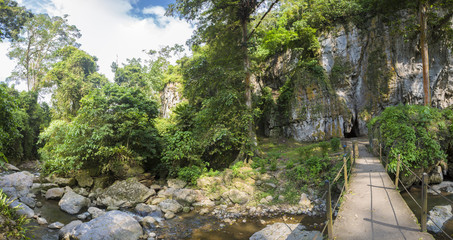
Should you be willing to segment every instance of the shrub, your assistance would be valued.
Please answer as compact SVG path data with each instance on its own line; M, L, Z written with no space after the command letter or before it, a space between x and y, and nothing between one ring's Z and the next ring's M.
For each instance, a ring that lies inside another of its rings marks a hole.
M198 178L202 175L203 171L203 169L198 166L192 165L194 166L184 167L178 170L178 177L183 180L192 184L192 185L196 185Z
M452 124L452 110L441 110L425 106L411 105L398 105L400 106L388 107L382 112L380 116L374 118L368 123L369 132L374 136L380 137L384 146L384 150L390 159L389 169L395 173L397 155L401 153L401 158L404 163L410 167L417 168L428 168L434 165L438 162L446 159L445 149L448 147L448 143L452 138L451 131L446 127Z
M318 144L321 149L322 156L323 155L324 155L328 154L329 150L330 144L329 142L321 142Z
M341 142L339 138L332 138L330 141L330 146L333 152L334 151L338 151L340 148Z

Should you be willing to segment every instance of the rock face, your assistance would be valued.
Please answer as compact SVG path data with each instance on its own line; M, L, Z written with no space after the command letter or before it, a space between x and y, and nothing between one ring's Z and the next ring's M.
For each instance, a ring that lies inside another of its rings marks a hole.
M261 86L271 87L274 99L283 96L276 101L279 106L270 110L268 115L260 121L260 128L265 135L290 137L300 141L321 140L326 137L334 137L353 136L367 134L366 121L381 112L385 107L400 104L421 104L423 100L422 61L417 37L408 40L402 35L394 32L404 31L405 26L396 24L390 25L377 17L363 23L364 28L360 29L351 24L339 25L328 32L322 33L318 40L320 44L320 62L325 71L324 81L316 74L298 67L300 57L296 51L289 51L276 56L267 63L268 69L257 80ZM443 42L431 42L429 47L432 106L442 108L453 105L453 53ZM399 19L407 18L406 12L400 12Z
M442 227L444 223L448 220L453 216L452 212L452 208L451 205L446 205L444 206L436 206L430 211L429 212L429 219L427 223L427 228L428 230L436 233L441 232L441 228L440 230L436 225L440 227Z
M318 231L306 231L304 226L299 224L294 224L277 223L270 225L260 231L253 234L250 238L250 240L311 240L313 239L318 240L322 240L322 234Z
M60 231L60 235L67 236L71 239L88 240L96 239L113 240L136 240L144 233L139 223L131 216L121 211L113 210L97 218L85 223L78 221L69 227L73 222L69 224ZM64 228L68 227L68 230Z
M111 207L131 207L136 204L145 202L149 197L156 193L155 191L150 189L144 185L138 182L134 177L130 179L121 181L117 181L112 185L106 189L101 192L97 199L98 204L99 204Z
M182 96L179 89L181 88L180 84L178 83L168 82L165 86L162 92L161 93L161 104L162 102L161 113L163 118L169 118L171 113L172 113L172 108L182 101Z
M72 214L76 214L80 212L80 211L83 207L87 207L90 203L89 199L78 194L72 191L68 191L59 202L59 205L62 210L68 213Z
M0 188L2 188L4 193L11 198L16 198L27 197L28 194L33 184L33 180L34 176L30 173L26 171L22 171L24 172L19 172L7 175L0 177Z

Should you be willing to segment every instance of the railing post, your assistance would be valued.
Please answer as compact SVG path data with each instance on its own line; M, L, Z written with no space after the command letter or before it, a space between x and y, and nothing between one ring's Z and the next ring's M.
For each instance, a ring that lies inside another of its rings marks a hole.
M382 147L380 142L379 144L379 159L382 164Z
M333 221L332 217L331 190L330 182L327 180L326 179L325 184L327 188L326 205L327 222L328 238L329 240L333 240Z
M355 164L355 160L353 156L355 155L353 155L353 151L351 148L350 152L351 166Z
M395 187L398 188L399 175L400 171L400 154L398 154L397 161L396 177L395 180Z
M355 147L356 141L352 141L352 154L353 152L352 156L355 162L356 158L356 151Z
M346 156L343 157L344 167L344 171L345 185L345 189L347 193L348 190L348 176L347 161ZM352 163L352 158L351 161Z
M428 185L428 175L427 173L423 173L422 180L422 202L421 221L421 230L422 232L426 232L427 230L427 211Z
M357 141L353 141L353 146L355 155L354 153L354 159L360 158L359 157L359 152L358 143Z

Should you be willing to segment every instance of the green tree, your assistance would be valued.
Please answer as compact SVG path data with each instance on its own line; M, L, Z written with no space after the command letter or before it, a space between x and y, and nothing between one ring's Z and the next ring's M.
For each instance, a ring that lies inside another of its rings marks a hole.
M8 94L8 87L4 84L0 84L0 166L6 159L5 152L7 147L10 142L10 139L15 138L19 133L17 129L18 123L14 117L14 113L17 109L17 106L13 97Z
M75 116L80 106L80 100L91 91L95 88L100 88L108 81L105 77L96 72L97 70L96 58L83 51L72 46L68 46L56 52L56 55L62 60L55 64L45 77L45 84L42 86L50 87L54 87L52 98L54 116L58 118L70 119Z
M37 151L39 147L38 148L37 142L40 131L47 127L50 121L50 113L48 105L46 103L38 104L37 100L38 98L38 93L33 91L23 91L19 92L13 88L9 88L8 94L14 98L18 107L14 112L14 118L17 123L17 129L19 133L9 138L9 143L7 144L5 153L8 159L17 161L30 160L34 160L39 158Z
M254 127L252 107L252 89L251 80L250 61L248 49L249 40L254 31L249 31L248 28L250 22L251 16L255 11L258 6L258 1L254 0L239 0L235 1L219 0L206 0L202 1L198 0L190 1L179 0L174 4L170 5L167 13L180 16L190 21L195 21L197 25L197 32L193 39L195 43L204 42L213 45L223 45L224 49L222 52L229 51L228 55L233 51L238 51L240 57L234 61L242 61L244 94L244 102L246 109L245 113L248 117L247 123L247 130L248 138L243 147L240 156L244 156L246 160L253 156L255 148L257 144ZM278 0L272 3L263 17L265 17ZM229 39L225 37L230 37L234 34L234 37ZM241 48L233 47L235 45Z
M33 15L23 7L18 6L17 2L12 0L0 0L0 43L4 39L11 39L15 40L20 32L20 31L27 20Z
M24 29L21 32L17 41L12 42L11 49L8 54L9 58L16 60L17 64L10 78L16 82L25 81L29 90L38 90L46 73L50 68L58 59L56 52L60 49L68 45L77 46L76 40L81 36L78 29L73 25L69 25L67 21L67 16L61 17L50 17L46 14L38 14L25 23Z

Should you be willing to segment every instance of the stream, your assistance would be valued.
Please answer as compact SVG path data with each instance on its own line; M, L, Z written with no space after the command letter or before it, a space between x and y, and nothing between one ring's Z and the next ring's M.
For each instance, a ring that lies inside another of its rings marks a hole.
M228 223L210 215L200 215L195 211L177 214L175 218L166 221L160 214L155 215L156 212L149 214L157 220L158 224L148 229L143 228L145 233L154 232L156 235L156 239L207 239L212 240L221 239L238 240L249 239L255 232L259 231L268 225L278 222L283 222L291 224L299 223L305 226L307 230L322 230L325 218L305 215L293 215L283 214L279 216L267 217L249 217L233 219L231 223ZM35 214L47 220L48 224L56 222L60 222L66 225L72 221L77 220L77 215L72 215L62 211L58 205L59 200L46 200L40 193L36 193L36 201L42 203L42 207L34 207ZM33 218L28 225L30 230L27 235L31 239L54 240L58 240L58 229L50 229L45 225L39 225ZM145 217L131 209L119 209L135 217ZM29 169L25 169L37 176L39 176L39 172ZM86 207L80 211L79 214L87 211ZM12 172L3 172L0 175L5 175Z
M433 207L441 205L446 205L450 204L449 202L439 195L435 195L428 193L428 212L433 209ZM407 192L402 192L401 194L404 199L417 218L420 223L421 216L421 210L409 195ZM414 186L409 190L412 195L420 204L421 200L421 188L418 186ZM453 218L446 222L443 226L443 230L452 237L453 231ZM431 232L435 239L442 240L448 240L450 239L441 232L436 234ZM453 201L453 194L441 192L444 196Z
M159 226L151 229L143 229L146 231L154 231L157 235L157 239L208 239L217 240L225 239L238 240L249 239L251 235L268 225L276 222L299 223L307 227L307 230L322 230L322 224L325 220L320 217L312 217L305 215L283 215L279 217L265 218L240 218L235 221L231 225L220 220L213 216L201 216L197 213L193 211L192 212L179 214L174 219L166 220L156 217L159 222ZM67 224L72 221L77 219L76 215L69 214L60 210L57 200L47 200L39 195L36 199L44 204L41 208L35 208L35 213L40 215L50 223L58 221ZM32 239L54 240L58 239L58 230L53 230L43 226L38 225L34 220L30 224L31 232L27 235ZM137 215L137 213L124 210L132 215Z

